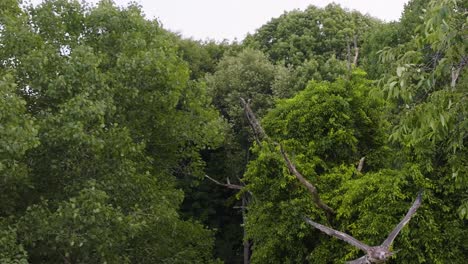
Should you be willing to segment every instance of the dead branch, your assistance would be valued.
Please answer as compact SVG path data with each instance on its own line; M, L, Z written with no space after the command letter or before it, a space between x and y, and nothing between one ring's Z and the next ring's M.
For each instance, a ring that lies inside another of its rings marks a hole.
M455 90L455 87L461 71L468 62L468 56L464 56L461 60L457 67L453 66L452 68L451 75L451 86L452 90Z
M391 245L396 237L402 229L410 220L420 206L422 202L422 192L420 192L405 216L393 230L381 245L372 247L367 245L351 236L342 232L333 229L322 225L315 222L306 217L306 222L323 232L330 236L337 238L346 242L364 251L366 251L366 255L358 259L348 262L348 264L359 264L378 263L382 263L388 261L390 257L397 252L391 252L390 249Z
M293 174L308 190L312 196L313 201L315 202L317 206L326 212L328 216L330 216L335 214L334 210L324 203L320 198L317 190L315 186L308 181L307 180L297 169L293 163L291 161L281 145L279 144L281 153L291 174Z
M231 184L228 178L227 183L222 183L212 178L207 175L204 176L207 178L218 185L231 189L243 190L243 186L234 184Z
M331 216L335 214L334 210L323 202L320 198L317 190L315 186L308 181L296 168L289 158L287 154L280 143L273 142L273 144L280 146L280 152L291 174L292 174L298 179L300 183L306 187L312 196L314 203L320 208L325 211L329 220L331 220ZM243 105L245 113L251 127L254 131L255 136L256 134L256 139L261 147L260 139L269 139L268 135L265 132L260 123L251 109L249 105L250 101L246 101L242 98L240 98L241 102Z
M348 38L347 40L347 54L346 58L347 62L347 66L348 72L351 72L351 49L350 44Z
M357 35L354 35L354 40L353 38L354 45L355 57L354 55L353 64L354 66L358 66L357 65L359 54L359 48L357 44Z
M359 161L357 168L357 171L360 172L362 171L364 165L365 159L365 157L362 157Z
M256 117L252 110L250 106L250 100L247 101L241 97L240 100L244 108L244 112L249 123L254 133L255 138L260 147L261 145L261 141L263 138L267 138L267 136Z

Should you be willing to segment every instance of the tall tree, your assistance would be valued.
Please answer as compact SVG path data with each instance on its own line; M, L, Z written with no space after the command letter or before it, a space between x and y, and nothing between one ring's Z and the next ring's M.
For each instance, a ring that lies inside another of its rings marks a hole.
M203 175L203 163L200 152L204 148L218 146L222 140L223 123L216 110L210 106L210 99L202 85L189 83L189 69L179 56L172 37L154 21L146 20L137 5L119 8L110 1L101 1L95 8L81 4L77 1L49 0L35 7L30 5L21 10L15 0L2 11L0 39L0 65L2 95L0 103L2 125L0 129L1 138L1 172L3 178L10 177L9 184L1 187L15 192L5 192L6 199L1 208L2 224L1 232L10 240L0 245L35 263L88 263L93 262L146 263L206 263L212 261L213 233L194 221L181 219L178 211L184 195L176 186L176 177L183 175ZM1 259L14 262L14 254Z
M466 219L468 215L468 206L466 194L463 190L467 188L467 152L466 145L468 124L467 119L467 69L468 60L466 40L466 11L468 7L466 1L431 1L423 17L424 21L417 27L412 40L404 45L383 50L381 55L383 63L390 65L389 70L382 80L384 84L384 92L388 99L394 103L394 111L397 115L392 135L392 139L403 146L411 158L417 165L418 170L425 178L424 182L433 189L434 196L441 200L440 206L452 207L458 204L460 216ZM448 220L453 220L453 214L442 216Z
M303 11L296 10L288 12L277 18L273 19L259 29L252 35L247 36L244 42L247 46L259 49L269 56L272 61L294 66L300 65L304 61L321 57L324 61L333 55L342 60L347 60L347 50L348 44L353 47L352 56L354 57L355 53L354 44L354 39L356 39L356 47L361 46L361 41L364 41L359 34L368 30L371 30L373 26L380 22L376 19L354 12L350 12L335 4L331 4L322 9L314 6L310 6Z

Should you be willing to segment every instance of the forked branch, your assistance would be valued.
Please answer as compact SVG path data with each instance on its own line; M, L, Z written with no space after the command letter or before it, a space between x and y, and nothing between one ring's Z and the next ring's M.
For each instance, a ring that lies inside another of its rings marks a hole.
M322 225L312 221L308 218L306 218L306 222L323 232L330 236L337 238L346 242L366 252L366 255L358 259L348 262L348 264L357 264L380 263L386 262L396 252L391 252L390 249L392 243L402 229L410 220L420 206L422 202L422 192L420 192L405 216L400 222L392 231L385 240L380 246L369 246L349 235L344 233Z
M206 178L210 180L216 184L227 188L232 189L242 190L243 188L243 186L234 184L231 184L228 178L227 183L222 183L212 178L207 175L205 175Z

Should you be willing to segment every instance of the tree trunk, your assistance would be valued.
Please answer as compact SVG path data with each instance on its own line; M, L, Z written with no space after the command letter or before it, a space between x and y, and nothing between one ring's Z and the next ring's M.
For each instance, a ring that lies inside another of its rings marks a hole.
M356 68L357 64L359 55L359 49L357 45L357 35L354 35L354 47L355 55L353 60L353 64Z

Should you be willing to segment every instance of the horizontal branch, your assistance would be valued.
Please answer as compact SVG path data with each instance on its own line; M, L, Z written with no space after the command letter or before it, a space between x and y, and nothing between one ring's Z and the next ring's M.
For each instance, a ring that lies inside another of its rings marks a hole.
M218 185L231 189L243 190L243 186L229 183L230 182L226 183L222 183L212 178L207 175L204 176L207 178Z

